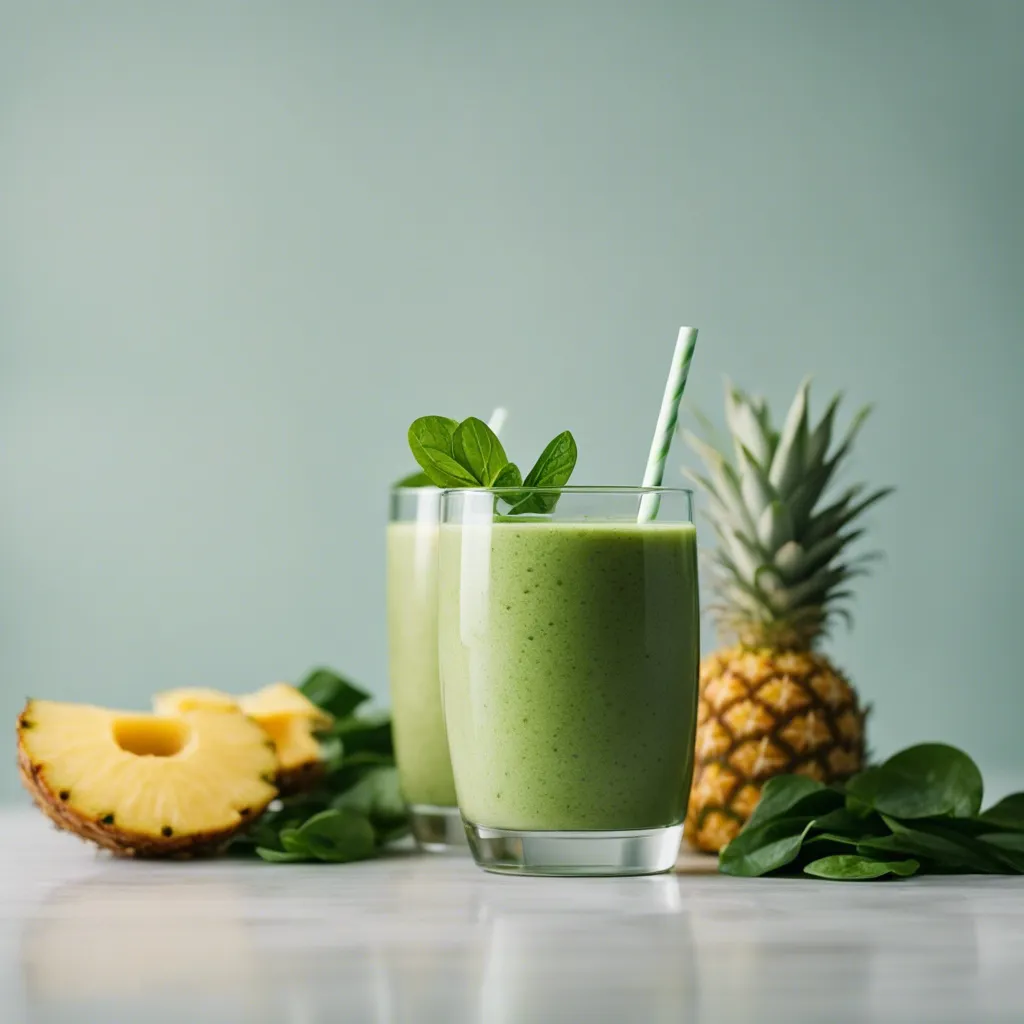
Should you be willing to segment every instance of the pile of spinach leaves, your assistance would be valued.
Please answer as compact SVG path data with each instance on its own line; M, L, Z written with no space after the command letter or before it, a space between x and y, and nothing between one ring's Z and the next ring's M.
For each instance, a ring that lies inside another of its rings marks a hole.
M743 877L796 873L831 880L865 880L930 873L1024 874L1024 793L1013 793L982 813L983 781L978 767L966 753L945 744L927 743L904 749L879 766L871 767L842 784L829 787L801 775L777 776L765 784L761 799L742 831L720 852L719 871Z
M286 863L318 861L339 863L372 858L385 845L408 834L408 816L399 791L392 741L390 716L385 712L362 714L356 712L369 698L369 694L334 671L324 668L314 670L299 688L305 696L335 717L332 727L320 736L325 764L324 773L314 790L275 801L254 825L233 840L228 852L239 855L256 855L269 862Z

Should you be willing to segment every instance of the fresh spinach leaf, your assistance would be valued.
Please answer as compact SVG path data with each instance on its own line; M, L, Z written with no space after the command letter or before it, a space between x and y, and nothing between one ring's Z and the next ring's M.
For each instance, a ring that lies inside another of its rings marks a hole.
M805 839L804 848L813 844L820 844L827 843L845 846L856 847L860 840L853 836L849 836L828 832L819 832L815 831ZM818 823L816 820L812 825L812 829L817 829Z
M844 805L832 811L815 817L815 830L819 829L848 836L857 837L874 834L888 834L888 830L881 818L876 812L870 811L864 816L852 812Z
M1004 829L1024 832L1024 792L1018 792L1005 797L990 808L979 815L979 820L989 825Z
M454 435L459 424L455 420L438 416L426 416L415 420L409 429L408 440L414 457L432 483L441 488L480 486L480 482L471 471L457 460L454 450Z
M742 832L722 850L719 860L720 873L741 877L758 877L785 866L795 860L800 851L803 840L812 826L812 821L806 818L781 818L768 822L749 832Z
M393 745L390 714L382 711L362 716L353 716L336 720L329 734L340 739L346 753L346 758L367 752L390 756L393 751Z
M351 808L325 810L306 821L299 830L296 838L311 855L320 860L339 863L365 859L373 855L375 847L375 837L373 829L367 816Z
M317 668L310 673L299 688L308 699L337 719L349 717L355 709L369 699L369 694L336 672L328 668Z
M400 488L412 488L431 487L433 485L429 477L421 471L409 474L395 483L393 487Z
M1014 832L1004 832L1000 833L984 833L976 837L977 841L984 844L991 854L1013 872L1024 874L1024 833Z
M510 463L498 437L485 422L475 417L469 417L461 422L456 428L453 435L453 453L456 460L463 467L470 472L478 483L486 487L494 486L502 471Z
M523 483L520 470L514 463L507 463L500 472L494 482L494 487L499 488L521 488Z
M1001 832L999 833L982 833L976 837L978 841L987 843L1002 849L1024 853L1024 834L1017 832Z
M857 855L840 855L825 856L804 866L803 872L814 877L831 880L870 880L880 878L890 874L905 877L912 875L920 869L920 863L912 859L892 861L883 861Z
M523 482L525 488L560 488L565 486L570 478L578 458L578 450L571 431L563 431L548 444ZM511 508L509 514L550 514L555 508L558 498L557 494L534 493L526 496Z
M911 819L947 815L969 817L977 814L981 805L983 785L981 774L974 762L962 750L943 744L929 743L915 746L899 752L879 767L867 770L851 779L847 785L847 793L877 811L899 818Z
M297 863L306 861L310 858L304 853L293 853L271 848L257 847L255 852L259 857L265 861L273 863Z
M373 826L379 846L405 834L407 829L407 814L399 785L397 769L392 766L381 766L372 769L347 791L336 797L331 806L338 809L350 808L367 816Z
M888 836L872 837L864 840L858 847L858 852L872 857L882 850L883 855L895 852L919 858L927 858L937 868L954 871L963 870L994 874L1004 873L1005 869L998 858L975 841L950 830L912 828L895 822L897 830Z
M842 807L844 797L836 791L826 788L822 783L802 775L789 775L774 777L765 783L759 801L744 829L754 829L766 821L783 815L796 816L802 815L815 816Z
M289 827L281 830L279 834L279 841L285 852L309 856L310 852L308 846L301 837L299 828L295 827Z

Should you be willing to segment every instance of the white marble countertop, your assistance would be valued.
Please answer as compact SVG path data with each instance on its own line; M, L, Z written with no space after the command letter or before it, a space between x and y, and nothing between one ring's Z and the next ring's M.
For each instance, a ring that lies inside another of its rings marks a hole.
M695 1022L1024 1021L1024 878L966 877L854 884L793 880L738 880L707 873L708 860L683 861L693 873L648 878L577 880L496 877L483 874L466 857L399 854L357 865L277 866L235 861L157 864L113 861L51 828L27 809L2 813L0 950L4 1024L63 1022L318 1024L322 1022L539 1024L550 1021Z

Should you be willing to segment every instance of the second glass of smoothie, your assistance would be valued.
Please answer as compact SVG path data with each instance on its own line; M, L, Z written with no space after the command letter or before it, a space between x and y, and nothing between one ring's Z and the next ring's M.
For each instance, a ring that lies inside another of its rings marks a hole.
M458 809L442 710L437 648L437 567L440 490L432 487L397 488L391 491L387 546L387 596L390 682L395 750L401 790L409 808L413 834L420 848L434 852L467 845Z
M554 490L465 489L446 491L442 500L439 554L439 642L446 722L459 804L475 859L488 870L510 873L570 875L641 874L669 870L677 857L690 784L696 716L699 638L696 544L690 491L662 488L566 488ZM532 494L528 514L510 514L515 506ZM658 509L653 520L642 509Z

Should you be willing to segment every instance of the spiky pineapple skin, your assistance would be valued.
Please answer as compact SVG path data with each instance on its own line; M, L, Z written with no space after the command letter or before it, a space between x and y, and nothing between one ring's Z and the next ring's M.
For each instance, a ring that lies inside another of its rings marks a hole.
M735 646L718 651L701 661L694 774L685 828L686 837L697 849L716 853L737 834L756 806L764 783L775 775L790 773L803 774L827 784L846 779L864 766L864 711L850 682L821 653Z

